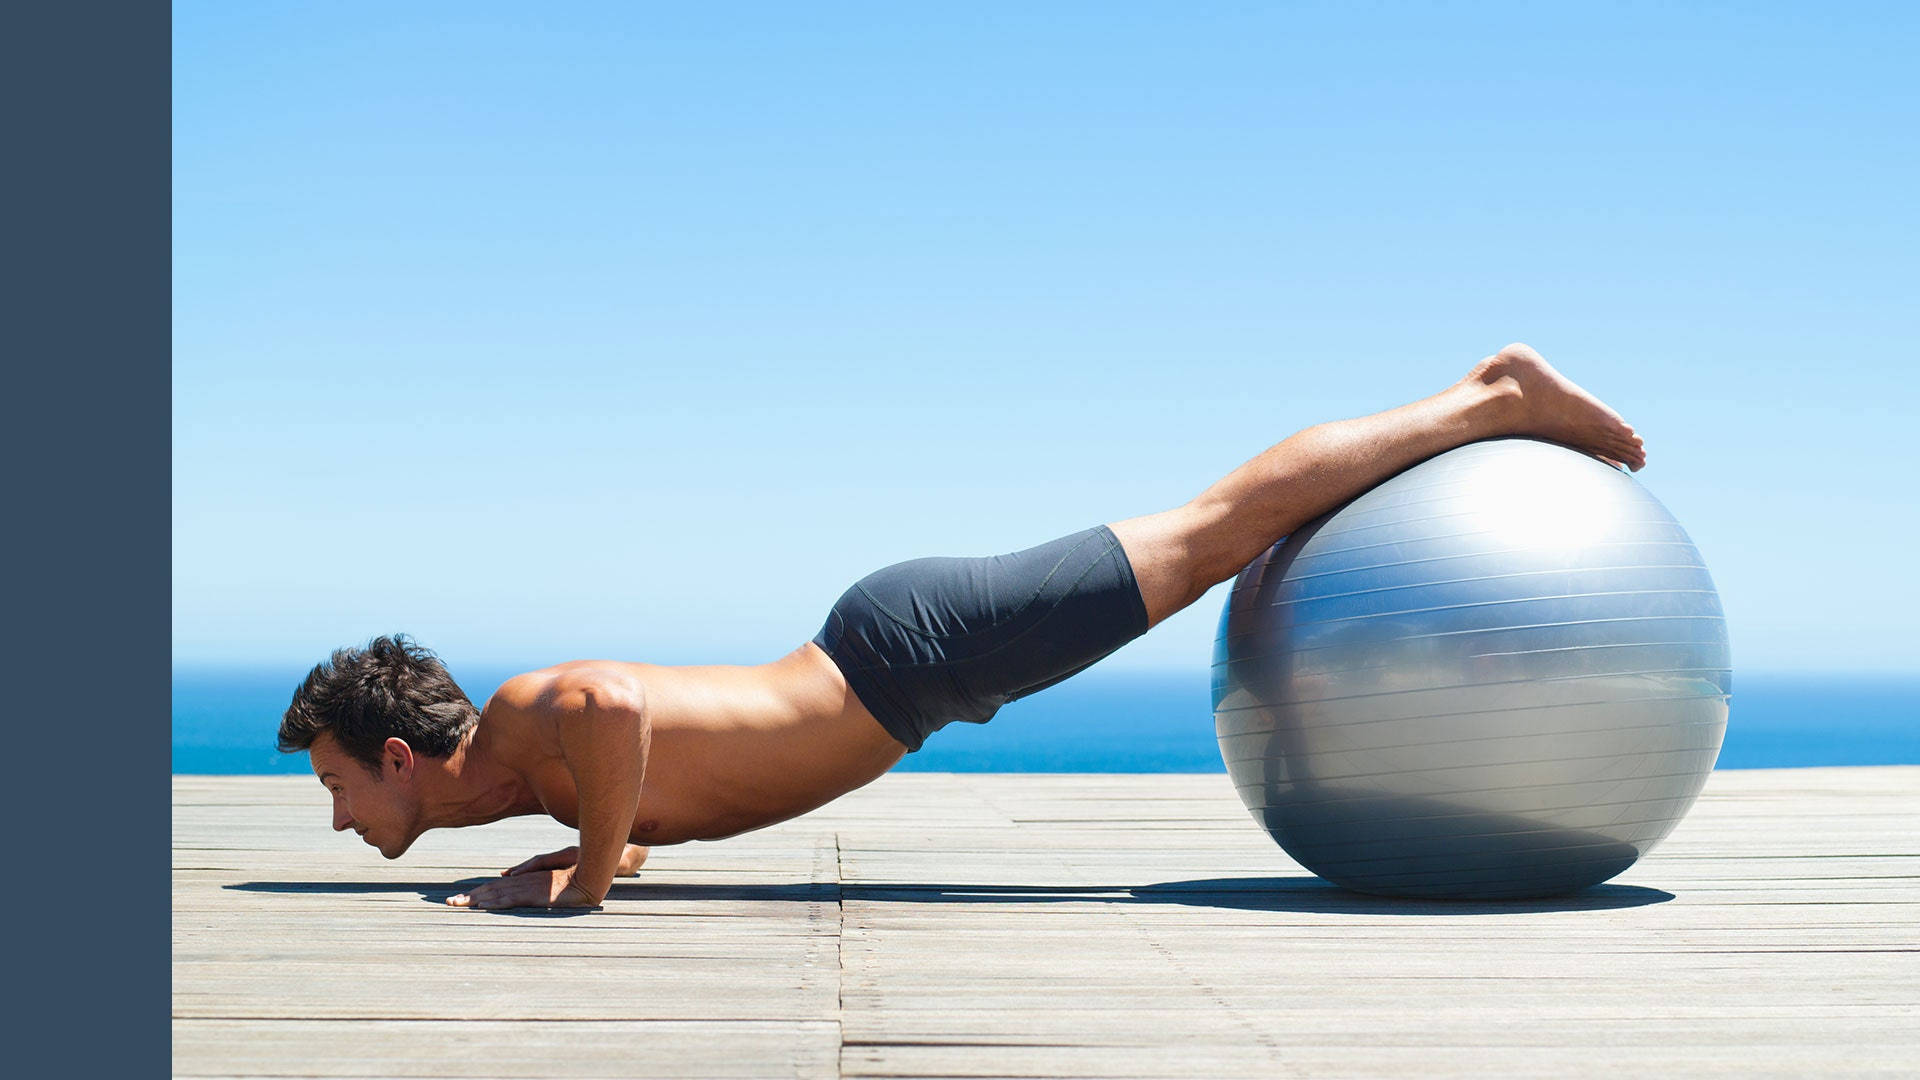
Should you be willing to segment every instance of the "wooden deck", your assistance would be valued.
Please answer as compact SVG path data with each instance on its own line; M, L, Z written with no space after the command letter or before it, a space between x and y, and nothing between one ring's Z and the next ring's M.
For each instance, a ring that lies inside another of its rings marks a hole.
M1920 767L1718 772L1691 815L1657 852L1610 885L1561 901L1464 904L1387 901L1344 893L1303 874L1249 819L1223 775L894 774L811 816L728 841L659 849L640 877L619 882L601 913L471 913L437 903L459 885L571 840L556 823L526 819L424 838L406 859L389 864L351 835L330 832L325 791L307 778L177 778L173 789L174 1073L187 1076L706 1077L960 1076L1221 1077L1440 1075L1913 1075L1920 1070Z

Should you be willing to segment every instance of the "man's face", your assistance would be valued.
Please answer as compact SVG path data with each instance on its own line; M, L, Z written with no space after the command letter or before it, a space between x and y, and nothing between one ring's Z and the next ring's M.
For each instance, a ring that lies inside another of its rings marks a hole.
M411 754L389 752L383 755L378 778L359 761L349 756L329 734L323 732L317 736L309 749L311 767L332 796L332 823L335 831L353 830L390 860L401 856L419 835L419 807L413 791Z

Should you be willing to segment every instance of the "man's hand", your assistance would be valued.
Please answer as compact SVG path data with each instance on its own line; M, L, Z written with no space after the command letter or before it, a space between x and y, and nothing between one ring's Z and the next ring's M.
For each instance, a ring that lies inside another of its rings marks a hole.
M628 844L625 848L617 871L620 876L629 876L637 873L648 857L650 850L647 846Z
M452 896L445 902L450 906L489 910L529 907L568 908L598 908L600 904L573 883L572 868L514 873L485 883L468 893ZM540 859L552 858L562 853L556 852Z
M502 876L514 876L532 871L571 869L578 861L578 846L570 846L557 851L533 857L502 872ZM628 876L636 873L646 860L650 849L644 846L629 844L625 847L617 869L618 876Z

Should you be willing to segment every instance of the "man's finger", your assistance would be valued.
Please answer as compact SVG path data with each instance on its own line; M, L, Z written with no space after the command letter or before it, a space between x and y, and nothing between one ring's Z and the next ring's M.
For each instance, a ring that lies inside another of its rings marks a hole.
M481 896L476 896L475 907L481 910L488 910L510 908L521 906L523 902L514 895L504 890L492 890Z
M469 893L458 894L448 898L447 904L451 906L483 909L489 906L489 902L497 890L493 887L495 883L490 882L477 887Z

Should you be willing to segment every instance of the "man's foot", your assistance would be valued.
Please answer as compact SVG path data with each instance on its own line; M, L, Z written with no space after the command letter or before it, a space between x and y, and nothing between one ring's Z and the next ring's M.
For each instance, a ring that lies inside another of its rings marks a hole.
M1515 434L1534 435L1591 452L1611 464L1637 471L1647 463L1642 441L1617 413L1554 369L1535 350L1523 344L1511 344L1477 365L1467 379L1509 394L1514 418L1511 431Z

